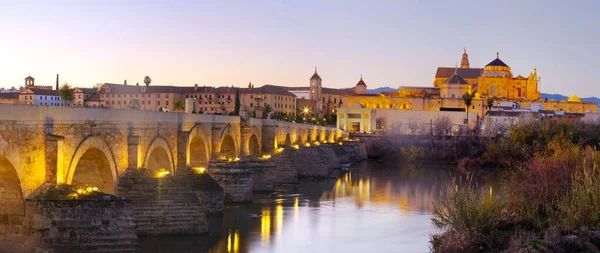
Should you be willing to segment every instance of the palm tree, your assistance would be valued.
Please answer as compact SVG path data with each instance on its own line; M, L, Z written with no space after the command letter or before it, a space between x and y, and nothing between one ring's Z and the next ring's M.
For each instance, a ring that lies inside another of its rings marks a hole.
M491 109L493 106L494 101L492 97L488 97L486 101L486 102L488 109Z
M467 130L468 132L468 117L469 107L471 106L473 97L472 96L469 92L465 92L467 93L463 94L462 98L466 106L467 120L466 124Z
M152 81L152 80L149 76L145 76L144 78L144 82L146 85L147 87Z

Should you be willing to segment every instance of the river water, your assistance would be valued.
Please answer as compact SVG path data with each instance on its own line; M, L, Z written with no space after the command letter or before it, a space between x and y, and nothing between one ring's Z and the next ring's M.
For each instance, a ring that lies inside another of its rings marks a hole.
M297 185L283 187L274 193L255 194L252 204L226 206L223 215L209 217L211 234L202 236L152 236L140 237L143 252L212 252L244 253L250 252L429 252L429 236L439 231L431 223L431 213L433 202L439 198L441 187L458 175L456 169L432 165L400 165L396 163L382 163L370 161L355 165L337 179L304 181Z

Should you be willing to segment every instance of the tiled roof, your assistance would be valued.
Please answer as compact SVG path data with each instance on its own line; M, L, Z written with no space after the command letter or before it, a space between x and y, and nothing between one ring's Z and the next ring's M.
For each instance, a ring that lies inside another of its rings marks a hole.
M458 74L456 73L442 83L449 84L468 84L468 82Z
M97 93L98 90L94 88L76 88L82 91L84 93L93 94Z
M453 75L455 71L462 77L468 79L470 79L479 78L483 72L483 68L463 68L443 67L438 67L437 71L436 72L435 78L449 78Z
M325 94L331 94L346 95L350 95L355 94L355 93L353 88L345 89L324 88L323 88L322 89L322 93Z
M10 92L8 93L0 93L0 99L18 99L19 97L19 93L14 92Z
M320 76L317 74L317 70L315 66L315 71L313 75L310 79L311 80L322 80Z
M32 91L34 95L43 95L58 96L58 92L56 90L44 89L29 88L28 90Z
M362 74L361 77L359 81L356 85L357 86L362 85L366 86L366 83L363 81Z
M499 66L508 67L508 65L506 65L503 61L498 58L495 59L486 65L487 66Z

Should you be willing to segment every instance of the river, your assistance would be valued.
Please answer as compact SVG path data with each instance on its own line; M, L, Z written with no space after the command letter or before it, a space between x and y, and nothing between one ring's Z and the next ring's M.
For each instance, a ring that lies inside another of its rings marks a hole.
M456 169L433 165L401 165L394 163L382 163L370 161L358 164L352 167L338 179L302 181L300 184L281 188L276 193L255 193L253 202L249 204L226 206L223 215L211 216L209 219L211 234L202 236L149 236L139 237L143 252L212 252L244 253L249 252L424 252L429 252L429 236L438 231L431 222L431 213L434 201L439 198L441 188L458 174Z

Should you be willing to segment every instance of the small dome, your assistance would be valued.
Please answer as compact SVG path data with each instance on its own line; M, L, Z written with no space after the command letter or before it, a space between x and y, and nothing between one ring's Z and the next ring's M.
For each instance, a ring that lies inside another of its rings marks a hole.
M499 59L499 55L497 52L497 58L492 61L486 65L486 67L489 66L494 66L509 67L508 65L503 62L503 61Z
M444 81L445 84L468 84L468 82L466 80L456 73L454 75Z
M360 85L365 86L366 86L366 83L363 81L362 74L361 77L359 81L356 85L357 86L362 86Z
M568 102L580 102L582 101L581 98L577 97L579 96L574 95L568 98Z

